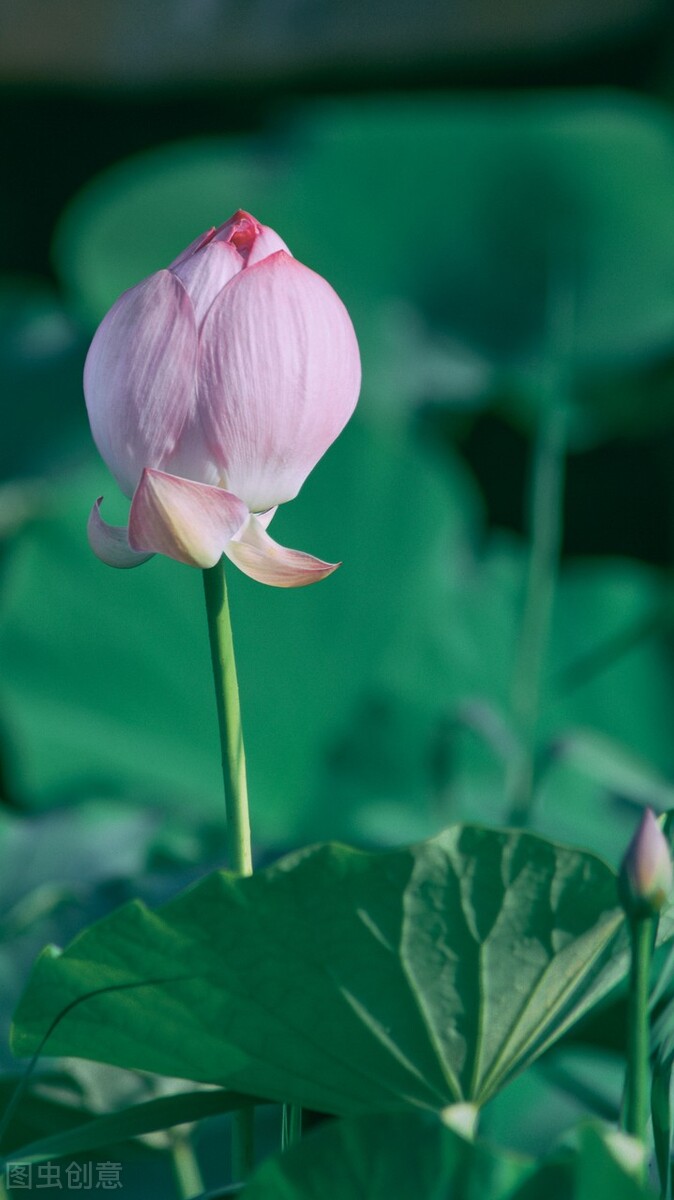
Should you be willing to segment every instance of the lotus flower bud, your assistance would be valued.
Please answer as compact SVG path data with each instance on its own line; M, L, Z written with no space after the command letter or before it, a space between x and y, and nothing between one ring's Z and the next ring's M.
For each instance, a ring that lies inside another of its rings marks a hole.
M670 848L658 822L651 809L647 808L622 862L619 879L619 887L623 905L630 916L647 916L657 914L663 907L672 889L673 872Z
M111 565L129 568L159 552L194 566L212 567L224 552L251 577L278 586L299 586L327 576L337 566L280 546L265 532L277 505L292 499L354 411L360 384L360 363L355 333L344 305L326 281L294 259L277 233L239 211L228 222L197 239L172 263L124 293L103 320L94 337L85 365L84 390L92 433L102 457L132 503L128 528L109 526L100 516L98 500L89 519L89 538L95 553Z

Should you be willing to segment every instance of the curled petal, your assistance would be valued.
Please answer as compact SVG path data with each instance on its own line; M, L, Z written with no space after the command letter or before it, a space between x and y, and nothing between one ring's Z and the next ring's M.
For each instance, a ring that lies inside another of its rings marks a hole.
M132 568L142 564L152 557L152 553L139 552L131 548L128 538L128 531L126 527L114 526L104 521L100 515L101 497L99 497L93 507L88 522L87 530L89 543L96 556L109 566L120 568Z
M343 303L325 280L281 250L235 276L214 300L202 325L198 369L199 415L210 454L220 469L227 488L242 498L253 513L293 498L311 470L343 428L355 407L360 385L360 361L354 330Z
M125 495L132 496L144 466L163 467L175 452L180 436L196 406L195 374L197 350L197 330L193 306L182 283L172 271L158 271L119 298L96 331L84 369L84 389L91 428L97 446Z
M278 587L302 587L320 581L336 570L341 564L330 564L303 552L288 549L275 542L265 531L260 519L251 515L246 524L223 549L232 562L247 575L259 582Z
M151 469L145 469L133 498L129 526L129 543L136 551L161 553L188 565L203 568L210 567L219 561L228 542L246 520L249 511L239 498L222 489Z

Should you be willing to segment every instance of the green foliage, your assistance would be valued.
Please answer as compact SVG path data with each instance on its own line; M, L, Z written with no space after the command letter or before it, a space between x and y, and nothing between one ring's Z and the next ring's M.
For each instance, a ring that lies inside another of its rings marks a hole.
M249 1096L219 1090L183 1091L125 1108L120 1112L98 1117L83 1124L75 1125L34 1142L14 1148L11 1156L13 1160L40 1162L83 1153L128 1141L133 1138L230 1112L234 1109L254 1103Z
M480 819L494 824L507 821L504 783L508 767L522 750L510 717L512 680L524 594L527 557L524 545L495 536L475 559L455 558L425 587L424 602L415 609L415 637L410 640L408 612L401 610L388 652L372 675L366 695L351 712L334 755L326 764L317 797L330 803L332 827L343 838L368 838L382 842L426 836L451 819ZM659 573L633 561L577 563L561 569L539 718L538 802L532 821L540 832L584 845L618 862L633 831L637 804L669 802L670 734L674 713L674 690L662 639L652 628L625 648L612 646L646 625L664 606L666 594ZM318 804L311 814L310 835L323 835Z
M245 1200L350 1200L357 1195L367 1195L368 1200L435 1200L454 1195L464 1200L541 1200L645 1200L653 1194L639 1185L630 1169L629 1158L638 1148L625 1139L623 1144L597 1127L588 1126L580 1131L576 1146L540 1164L461 1138L436 1118L418 1114L365 1117L330 1123L286 1154L264 1164L244 1190Z
M481 1104L598 1002L626 972L626 935L612 871L598 859L525 833L504 833L459 826L416 848L370 855L341 847L319 847L299 852L247 880L216 873L154 914L138 903L128 905L80 935L64 954L48 949L40 959L16 1016L13 1046L19 1055L34 1053L60 1012L70 1009L48 1038L45 1053L75 1055L197 1080L340 1114L422 1107L440 1109L463 1098ZM662 921L663 937L671 934L669 919Z
M69 313L53 288L37 278L0 276L0 387L7 402L3 404L3 437L0 449L0 480L25 476L36 478L69 461L88 436L81 398L81 374L84 358L85 340L82 329ZM0 530L2 526L2 496L0 492Z
M0 629L0 694L11 717L13 787L32 805L51 804L58 795L94 789L110 794L141 795L183 813L186 820L224 819L206 625L198 572L159 558L133 572L114 572L95 560L86 542L85 525L90 504L102 492L114 502L115 485L100 468L53 492L51 517L25 531L14 545L6 583L4 620ZM296 502L278 515L278 536L288 543L345 563L324 587L289 593L254 585L233 569L229 572L256 838L261 841L296 837L312 792L314 766L332 742L388 642L396 613L422 607L425 591L459 553L472 501L471 488L458 465L445 483L421 454L376 441L368 431L354 423L324 458ZM333 816L326 810L322 835L330 832ZM401 490L401 480L414 477L414 488Z
M445 480L419 452L376 441L363 427L354 424L328 454L295 503L278 515L280 539L345 561L325 587L291 595L264 589L230 572L254 823L258 842L338 836L387 844L428 836L452 818L505 820L503 781L509 758L519 750L507 716L526 561L523 547L494 540L480 559L474 553L474 496L458 465ZM45 806L73 793L141 796L172 810L175 820L192 825L223 818L207 641L197 574L160 558L134 572L112 572L93 559L83 535L88 505L103 489L114 502L114 485L94 470L52 492L51 515L17 536L7 568L4 620L0 629L1 686L13 748L8 766L11 789L33 806ZM615 806L616 794L642 802L666 801L674 700L670 672L654 633L568 684L568 670L661 611L665 593L656 573L637 563L574 566L562 574L541 716L540 808L534 818L540 831L584 844L618 860L635 822L631 808ZM400 504L401 475L414 475L415 487ZM360 490L367 478L367 520ZM502 746L493 745L499 721Z
M603 372L649 364L669 353L674 335L674 237L669 216L674 185L674 156L671 117L655 105L618 95L549 93L535 96L341 102L314 106L270 145L253 139L236 143L213 140L174 146L132 159L97 179L77 198L64 219L55 247L58 268L89 318L98 320L123 288L166 263L203 228L220 222L242 203L282 232L295 254L327 276L347 301L361 339L365 366L365 405L384 419L428 399L469 406L495 396L529 417L541 402L541 374L562 360L577 373L576 431L583 440L616 426L650 420L642 389L622 388L618 404L607 403ZM659 414L671 415L671 402L655 377Z
M379 846L427 837L452 818L504 822L506 779L524 750L511 699L529 551L513 539L483 534L475 491L452 451L438 444L434 464L409 436L420 405L446 406L464 420L488 403L529 426L555 393L572 415L572 445L672 421L674 137L671 113L625 95L548 94L318 103L277 126L273 139L196 140L137 156L95 179L71 204L56 235L55 265L81 318L93 326L121 290L169 261L193 236L243 204L282 233L293 251L334 283L355 317L366 378L360 414L273 526L282 542L345 562L333 580L301 594L265 590L230 572L255 834L260 847L340 836ZM76 1154L228 1109L245 1095L293 1102L343 1116L263 1168L244 1191L247 1198L439 1200L447 1194L503 1200L637 1200L645 1195L628 1167L635 1146L589 1126L553 1158L537 1163L463 1140L437 1117L458 1101L488 1102L483 1130L511 1147L547 1154L556 1134L587 1111L614 1119L621 1097L615 1059L587 1049L538 1059L625 977L627 943L612 870L590 854L522 833L496 833L467 824L413 848L370 854L335 846L304 850L245 881L214 874L155 913L134 902L86 929L66 950L43 953L17 1013L14 1044L20 1054L43 1049L232 1088L138 1101L133 1081L101 1105L69 1067L28 1089L10 1140L24 1158ZM40 818L0 820L0 956L8 1006L39 938L60 938L104 911L111 880L142 873L156 847L194 858L224 819L205 625L196 573L159 559L135 573L111 572L92 559L83 536L88 509L102 491L111 520L127 512L106 472L88 465L54 483L54 472L78 458L84 425L80 394L82 331L49 287L13 279L0 286L0 382L10 397L0 462L4 603L0 640L3 793L34 811L102 795L109 799ZM671 583L643 564L606 560L563 567L557 591L537 724L535 829L620 859L641 805L671 806L674 681L661 636L671 628ZM655 1032L654 1132L664 1191L670 1186L672 1001L663 983ZM6 1099L16 1077L0 1081Z
M526 1071L520 1074L492 1099L481 1113L479 1126L481 1135L488 1142L537 1157L549 1155L564 1134L588 1116L614 1124L618 1124L625 1079L625 1066L623 1054L600 1049L588 1044L574 1044L565 1039Z

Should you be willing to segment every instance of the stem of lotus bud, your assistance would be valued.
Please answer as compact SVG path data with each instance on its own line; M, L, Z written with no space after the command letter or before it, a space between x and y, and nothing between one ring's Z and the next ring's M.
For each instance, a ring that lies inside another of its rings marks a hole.
M223 559L214 566L203 571L205 598L221 747L227 821L227 835L229 866L236 875L249 876L253 870L245 756L231 622ZM232 1170L235 1182L247 1178L254 1165L254 1107L241 1109L233 1114L232 1155Z
M238 875L246 876L253 873L245 755L241 719L239 693L224 565L222 559L215 566L203 571L207 617L220 737L227 820L227 838L230 869Z
M656 916L642 916L633 917L630 922L631 940L631 964L628 1001L627 1064L624 1121L625 1131L645 1143L649 1115L650 1073L649 986L653 946L657 922Z

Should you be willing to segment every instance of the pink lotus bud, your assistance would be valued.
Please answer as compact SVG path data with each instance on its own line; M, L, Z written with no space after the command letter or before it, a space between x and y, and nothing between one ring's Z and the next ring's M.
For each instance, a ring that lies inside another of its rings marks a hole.
M128 530L107 525L100 516L98 500L89 520L89 538L95 553L110 565L132 567L158 552L198 567L214 566L224 552L251 577L279 586L300 586L328 575L337 566L279 546L264 532L277 505L295 497L307 476L343 428L355 408L360 384L360 362L355 333L343 303L325 280L295 260L277 234L242 211L195 241L170 265L124 293L103 320L94 337L85 365L84 388L92 434L103 458L132 503Z
M647 808L622 862L619 880L622 902L630 916L646 916L660 912L671 891L673 880L672 860L669 845L651 809Z

